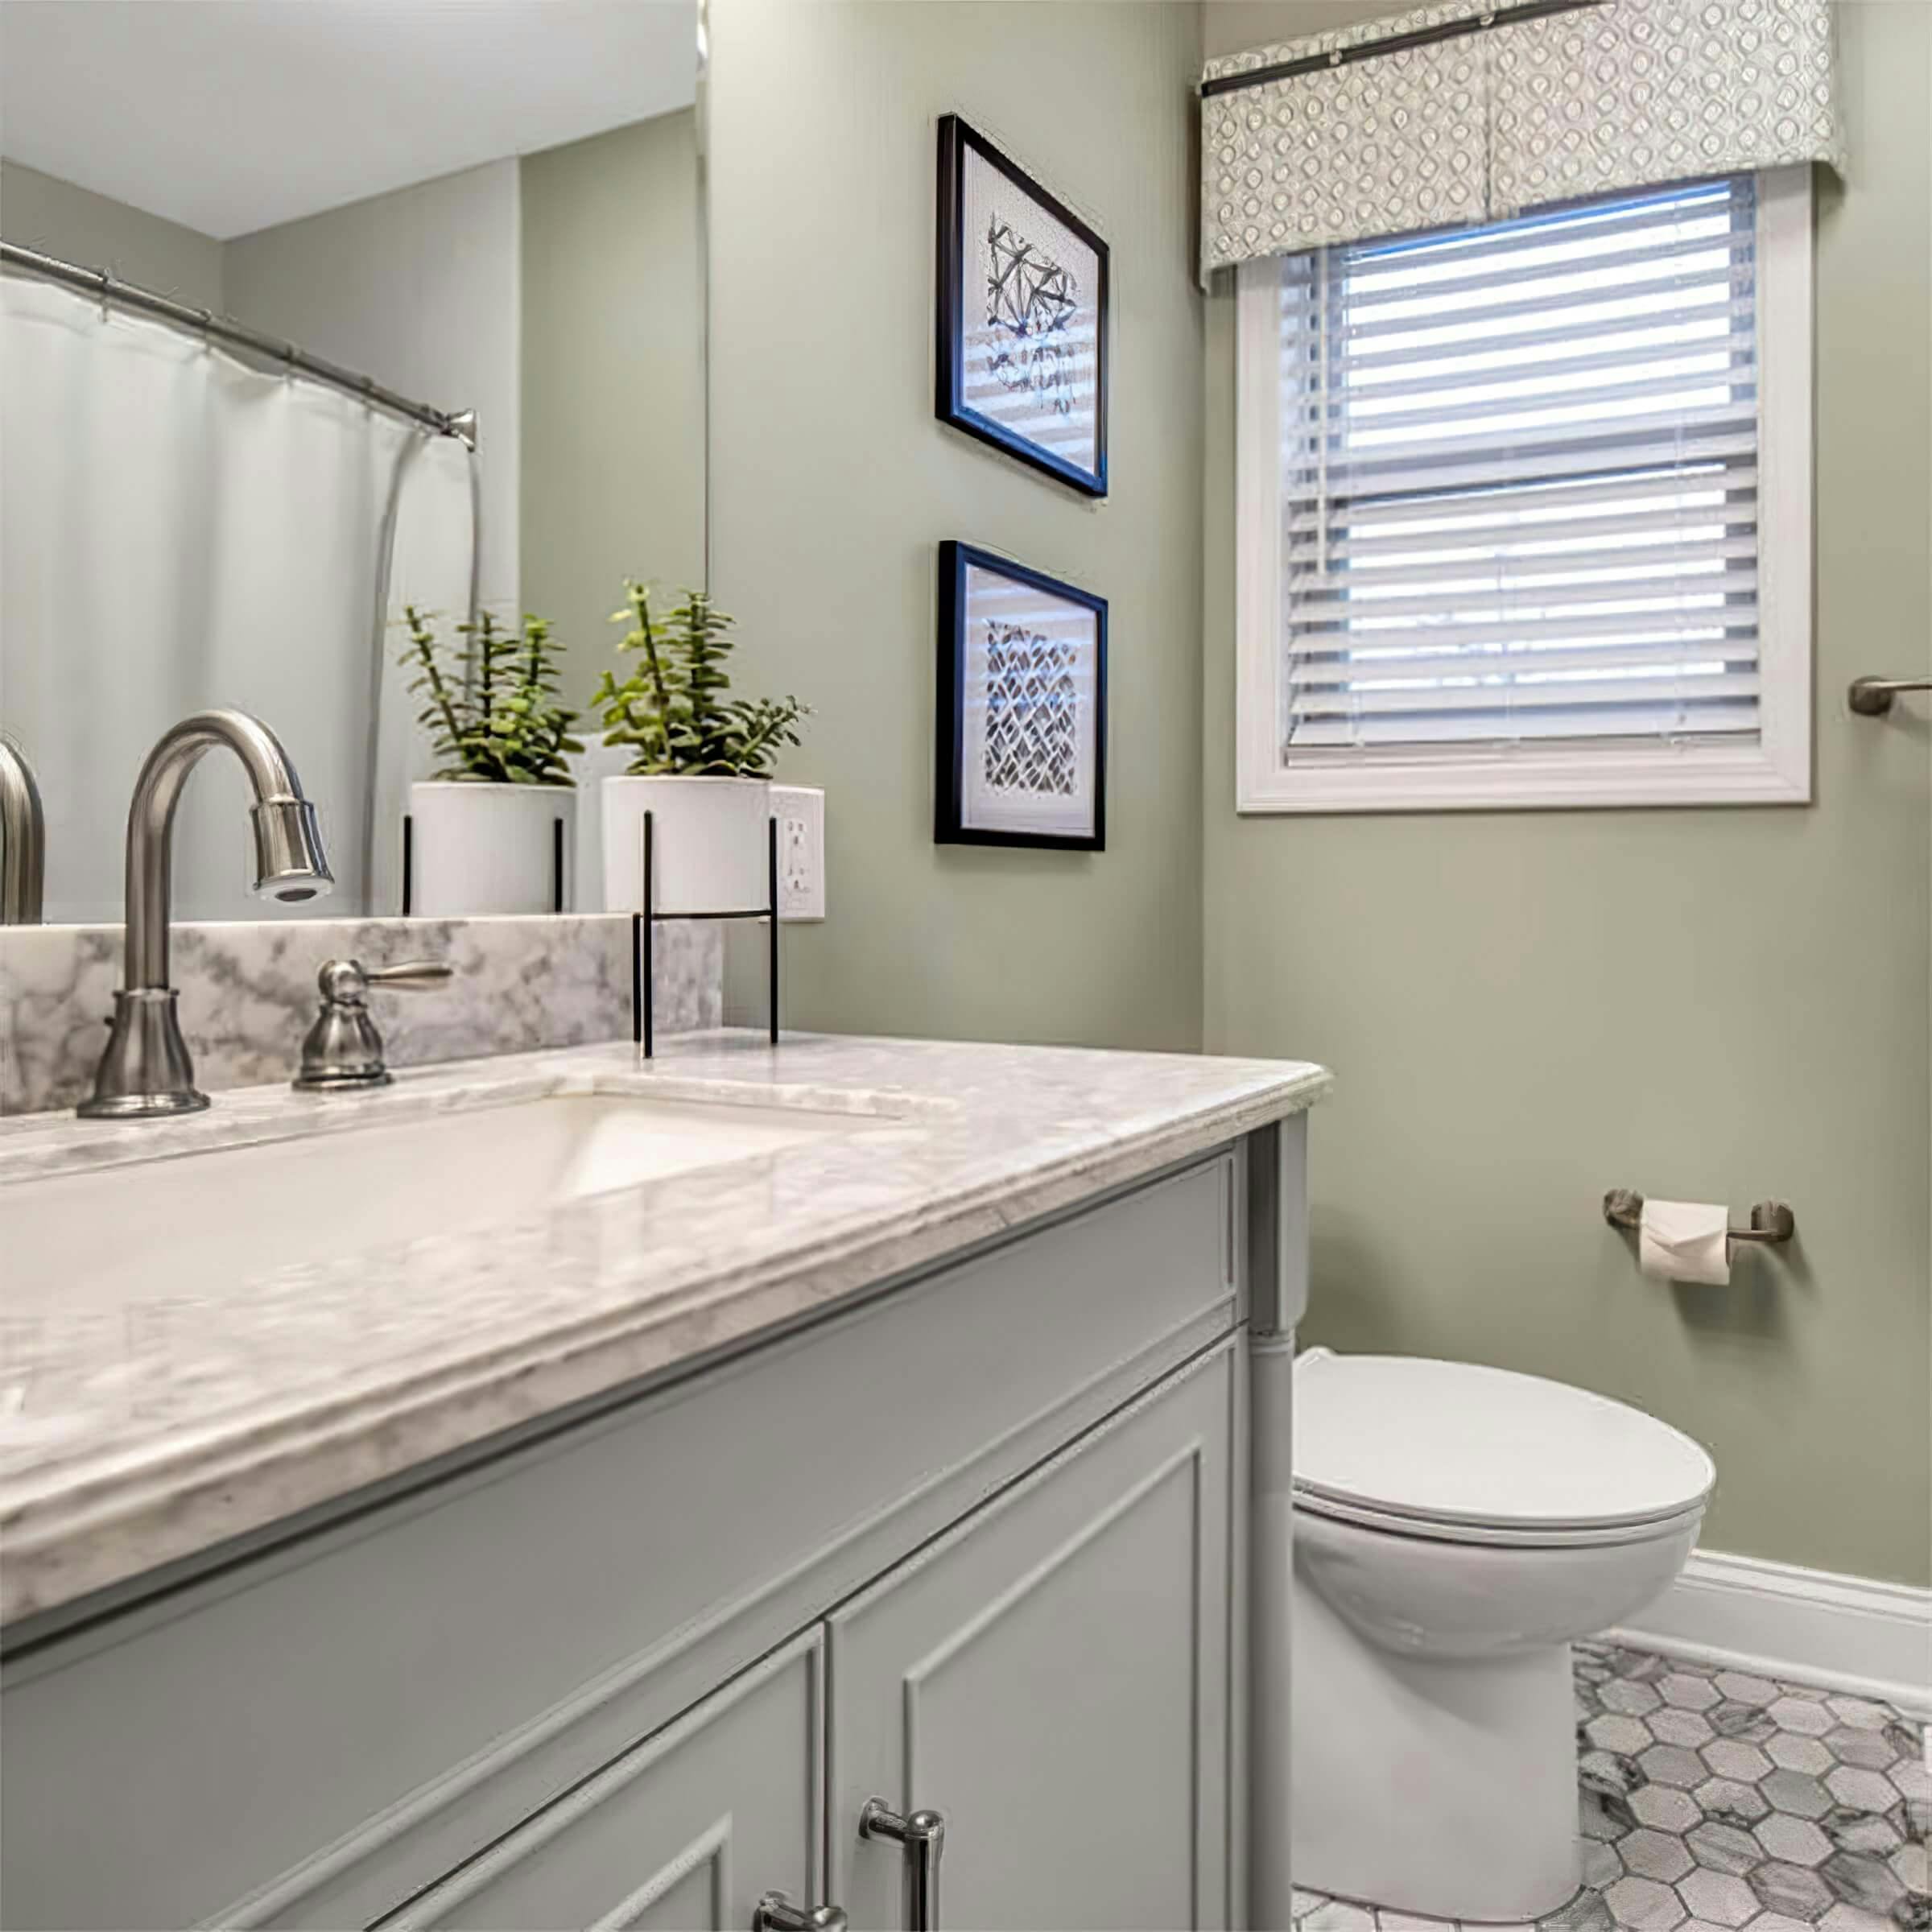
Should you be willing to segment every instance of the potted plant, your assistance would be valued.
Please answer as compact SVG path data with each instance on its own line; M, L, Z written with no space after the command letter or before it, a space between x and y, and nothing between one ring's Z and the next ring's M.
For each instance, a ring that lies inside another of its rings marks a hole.
M770 770L782 745L799 742L795 727L808 708L795 700L728 698L732 621L701 591L689 590L667 619L653 615L647 584L626 582L628 605L611 620L630 626L619 649L633 659L622 679L607 669L593 696L607 745L633 752L625 774L602 781L603 844L605 909L689 914L757 910L769 903ZM653 906L644 906L642 881L643 819L648 811L653 827Z
M577 714L557 701L559 646L543 618L526 614L521 630L502 627L489 613L455 628L456 643L438 639L430 616L406 605L404 616L410 638L402 659L415 672L409 687L423 700L417 720L427 730L439 766L432 778L410 786L412 841L411 911L422 916L548 913L556 908L559 857L572 847L575 793L566 755L584 749L571 732Z

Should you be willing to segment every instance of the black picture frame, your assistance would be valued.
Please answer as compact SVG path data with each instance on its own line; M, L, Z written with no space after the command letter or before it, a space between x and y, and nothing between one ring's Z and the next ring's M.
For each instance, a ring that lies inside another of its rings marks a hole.
M948 539L939 544L938 566L938 639L935 839L938 843L1100 852L1104 850L1107 728L1108 603L1103 597L976 546ZM994 828L969 823L967 778L968 723L972 695L968 690L970 605L969 573L976 568L1087 612L1092 620L1091 832L1080 833Z
M1108 489L1107 441L1110 320L1109 252L1107 244L1088 224L956 114L947 114L938 123L935 413L941 420L1092 498L1104 498ZM965 237L964 200L968 154L976 155L1092 252L1096 262L1097 315L1095 356L1093 468L1088 470L972 407L967 398Z

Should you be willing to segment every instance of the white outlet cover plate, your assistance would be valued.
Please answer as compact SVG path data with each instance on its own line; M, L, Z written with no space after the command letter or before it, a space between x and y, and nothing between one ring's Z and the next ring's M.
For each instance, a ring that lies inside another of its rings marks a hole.
M821 788L774 785L770 788L771 811L778 825L779 912L782 921L823 920L826 916L824 824L824 795Z

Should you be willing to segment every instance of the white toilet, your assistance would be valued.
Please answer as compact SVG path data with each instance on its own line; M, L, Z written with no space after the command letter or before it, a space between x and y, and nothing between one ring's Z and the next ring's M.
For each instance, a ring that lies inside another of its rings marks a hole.
M1678 1430L1625 1405L1538 1377L1466 1364L1312 1350L1298 1357L1294 1372L1294 1542L1291 1730L1293 1872L1296 1886L1433 1917L1520 1924L1561 1905L1580 1880L1571 1645L1637 1612L1674 1579L1694 1546L1715 1470L1706 1451Z

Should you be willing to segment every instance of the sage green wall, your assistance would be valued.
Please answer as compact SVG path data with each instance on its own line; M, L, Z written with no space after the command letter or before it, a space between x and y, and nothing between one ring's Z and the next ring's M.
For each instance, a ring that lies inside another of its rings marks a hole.
M1932 737L1922 707L1882 723L1848 717L1843 691L1854 675L1932 670L1926 615L1932 495L1932 154L1924 113L1932 72L1932 8L1880 1L1838 10L1856 151L1847 186L1819 179L1816 229L1816 796L1810 808L1239 819L1232 803L1232 312L1224 294L1208 303L1206 663L1206 1041L1211 1050L1316 1057L1340 1076L1311 1136L1314 1299L1306 1335L1340 1347L1459 1356L1552 1375L1635 1402L1707 1443L1720 1472L1705 1541L1721 1550L1924 1583L1932 1525L1932 1266L1928 1227ZM1610 1185L1744 1204L1770 1194L1793 1203L1801 1239L1789 1261L1743 1263L1730 1289L1673 1288L1643 1279L1598 1207ZM1335 9L1209 7L1210 52L1334 23Z
M215 238L16 162L0 159L0 233L7 240L88 267L105 267L121 279L199 308L220 312L223 307L223 245Z
M696 112L687 109L524 158L521 164L522 357L521 494L522 587L526 606L549 617L571 647L566 663L571 696L584 699L617 642L608 617L622 604L625 576L651 578L671 588L704 583L704 420L702 280Z
M816 708L784 774L827 787L830 920L786 931L788 1022L870 1031L1191 1048L1199 1028L1201 303L1192 283L1194 174L1190 82L1198 68L1199 14L1192 4L1010 4L1003 0L712 0L709 103L712 587L742 625L744 687L795 691ZM960 112L1094 223L1113 250L1112 496L1096 506L937 423L931 412L935 124ZM935 547L948 536L985 544L1107 595L1112 609L1107 852L1100 855L935 846L931 840Z

